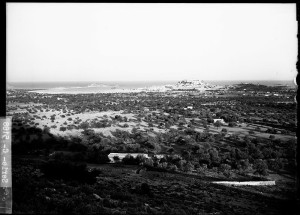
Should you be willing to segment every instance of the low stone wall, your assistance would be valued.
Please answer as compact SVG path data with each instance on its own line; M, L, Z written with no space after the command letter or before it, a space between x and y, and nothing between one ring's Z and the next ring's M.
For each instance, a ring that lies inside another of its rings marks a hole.
M230 181L215 181L211 183L218 184L228 185L239 186L265 186L276 185L275 182L276 181L246 181L242 182Z

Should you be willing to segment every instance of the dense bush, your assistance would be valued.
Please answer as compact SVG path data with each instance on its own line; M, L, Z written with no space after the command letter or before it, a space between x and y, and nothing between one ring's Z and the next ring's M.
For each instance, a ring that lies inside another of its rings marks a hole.
M60 127L60 131L66 131L67 128L65 127Z
M255 173L259 174L264 176L268 174L267 169L268 169L268 165L267 165L266 161L264 161L260 159L256 160L255 159L254 165Z
M41 167L41 171L49 178L59 178L67 180L77 180L83 182L89 183L93 183L96 181L95 177L100 173L98 170L94 170L90 172L89 172L85 163L71 162L73 161L63 160L52 159L42 165Z

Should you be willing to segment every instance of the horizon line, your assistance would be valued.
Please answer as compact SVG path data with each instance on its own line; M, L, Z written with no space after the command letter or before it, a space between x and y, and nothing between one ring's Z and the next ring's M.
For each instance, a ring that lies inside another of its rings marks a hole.
M294 81L294 79L280 79L282 80L275 79L269 80L271 79L253 79L249 80L241 79L229 79L223 80L225 79L220 80L196 79L181 79L179 80L131 80L108 80L98 81L92 80L88 81L74 80L69 81L67 80L49 81L42 80L38 81L8 81L5 83L33 83L48 82L46 83L55 82L165 82L170 81L168 82L191 81Z

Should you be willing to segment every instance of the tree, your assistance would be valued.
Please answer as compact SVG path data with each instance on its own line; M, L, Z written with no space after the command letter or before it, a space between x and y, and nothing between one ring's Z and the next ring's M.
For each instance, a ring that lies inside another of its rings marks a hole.
M145 166L153 167L154 163L152 159L150 157L149 159L145 159L144 163L144 167Z
M247 159L248 158L248 154L244 152L237 148L235 150L236 159L240 160L241 159Z
M141 193L144 194L149 194L151 191L149 185L146 183L142 183L141 186Z
M60 131L66 131L66 127L60 127Z
M212 118L208 118L207 121L207 123L213 123L214 122Z
M226 128L222 128L221 132L227 133L227 129Z
M137 158L136 160L133 156L132 156L129 154L128 154L123 158L122 162L125 164L131 165L135 165L138 164Z
M256 147L255 147L252 152L251 155L254 159L262 159L264 157L260 149Z
M211 163L210 155L207 153L201 153L199 157L199 163L200 165L207 164L205 165L210 165Z
M213 148L209 150L210 159L213 165L215 166L219 164L220 162L220 158L218 154L218 152L216 148Z
M275 138L275 136L274 135L270 135L269 138L269 139L274 140Z
M249 166L249 160L248 159L244 159L239 161L240 167L244 170L248 168Z
M219 128L222 124L218 119L214 124L215 127Z
M184 167L184 166L186 163L186 161L184 160L179 160L176 165L178 168L179 169L183 171Z
M221 164L219 168L219 169L226 177L230 177L231 176L230 172L231 166L228 164Z
M171 164L169 168L170 170L176 172L178 169L176 165L172 164Z
M172 147L171 147L166 151L171 154L174 152L174 148Z
M137 155L136 160L136 161L138 164L143 163L148 159L143 155L139 155L141 154Z
M260 175L266 176L268 173L267 174L268 167L266 162L260 159L258 159L254 161L254 165L255 173L259 174Z
M194 169L194 165L190 162L187 162L184 166L183 171L186 172L190 172Z
M43 133L47 133L45 134L50 133L50 128L46 126L46 127L43 128Z
M277 171L283 168L283 164L280 159L271 159L268 161L268 165L270 168L271 169L275 171Z
M274 151L270 148L264 148L262 151L263 155L265 159L270 159L272 156L272 152Z
M78 127L81 129L87 129L89 127L89 123L87 122L82 122Z
M81 143L70 143L68 148L69 148L70 151L77 152L85 152L87 150L87 146Z
M100 153L100 154L97 160L97 163L102 164L104 164L110 162L110 160L108 156L108 154Z
M115 156L113 157L114 161L115 162L119 162L120 160L119 156Z
M228 126L231 127L237 126L237 123L233 122L229 122Z

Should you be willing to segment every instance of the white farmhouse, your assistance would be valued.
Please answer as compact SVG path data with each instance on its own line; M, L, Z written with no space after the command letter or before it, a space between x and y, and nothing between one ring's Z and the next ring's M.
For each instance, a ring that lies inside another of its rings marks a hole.
M186 106L186 107L182 109L187 110L189 109L190 110L194 109L193 108L193 106Z
M225 124L225 121L222 119L213 119L214 121L214 123L218 121L219 121L223 124Z

